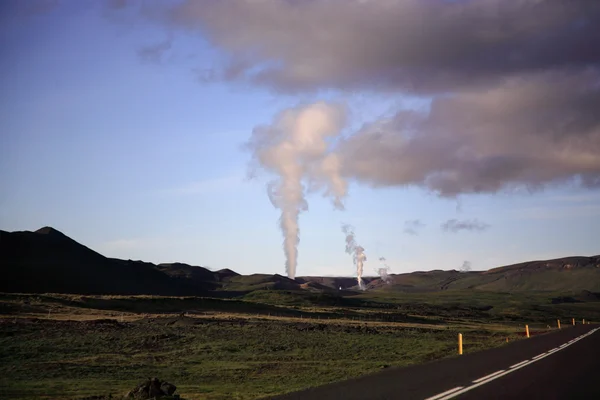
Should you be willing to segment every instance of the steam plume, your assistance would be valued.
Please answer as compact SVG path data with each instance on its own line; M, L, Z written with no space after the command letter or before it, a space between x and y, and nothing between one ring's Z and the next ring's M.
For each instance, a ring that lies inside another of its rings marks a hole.
M347 253L353 256L353 262L356 267L357 275L357 282L361 291L366 289L362 279L363 269L363 263L367 259L364 253L364 248L356 243L353 228L352 226L345 224L342 226L342 230L346 237L346 253Z
M204 1L182 0L145 14L165 24L168 32L179 30L187 35L195 32L211 43L220 55L218 62L204 63L197 68L202 79L248 83L286 93L357 93L402 96L415 94L430 104L415 110L399 106L394 115L374 119L340 141L337 152L346 177L374 187L415 186L451 198L464 194L539 189L556 184L572 183L590 189L600 189L600 84L600 2L588 0L455 1L391 0L386 1L342 0L293 1L289 0L255 1L244 0ZM126 0L111 0L114 9L126 8Z
M391 268L387 265L386 260L386 258L380 256L379 261L382 263L383 267L378 268L377 271L378 274L385 283L389 284L391 283L389 275Z
M464 261L460 269L460 272L467 272L471 271L471 262L469 261Z
M299 238L299 227L298 218L300 213L309 209L305 197L305 190L307 186L314 190L322 190L326 196L332 197L335 208L343 208L342 200L347 190L346 181L340 177L340 162L337 155L330 153L328 148L327 137L337 135L343 127L345 119L345 110L339 106L321 102L289 109L278 114L271 125L256 127L247 146L252 151L254 168L263 169L278 176L267 185L267 192L270 200L275 207L281 210L280 225L283 236L283 246L286 260L285 265L288 277L294 279L296 275Z

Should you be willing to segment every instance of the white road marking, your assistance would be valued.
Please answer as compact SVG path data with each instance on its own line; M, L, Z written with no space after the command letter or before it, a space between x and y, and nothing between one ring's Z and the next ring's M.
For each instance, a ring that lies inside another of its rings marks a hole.
M463 389L463 387L457 387L453 389L452 389L437 395L426 399L424 400L437 400L441 398L459 390Z
M530 362L530 360L527 360L523 361L517 364L515 364L511 366L510 367L510 368L514 368Z
M540 360L568 347L577 341L596 332L599 328L595 328L595 329L570 341L557 348L555 348L545 353L543 353L529 360L528 360L515 364L505 371L504 370L498 371L485 377L475 380L473 385L464 388L460 387L455 388L427 399L425 400L447 400L469 391L485 384L499 378Z
M527 365L522 365L524 366L517 367L513 369L511 369L503 373L496 375L493 377L489 379L472 385L456 392L454 392L442 398L435 399L438 400L447 400L471 390L475 388L483 385L487 383L505 375L509 373L517 370Z
M473 381L474 383L478 383L480 382L488 379L505 371L506 370L500 370L493 373L478 379Z

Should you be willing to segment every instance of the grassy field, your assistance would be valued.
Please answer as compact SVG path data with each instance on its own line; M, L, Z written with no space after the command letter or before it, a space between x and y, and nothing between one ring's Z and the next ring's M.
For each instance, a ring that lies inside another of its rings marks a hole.
M347 299L349 306L326 305L304 299L289 300L284 308L257 302L283 294L274 292L265 294L258 293L244 300L227 300L192 298L166 298L143 296L0 295L0 399L76 399L97 395L121 396L145 378L155 376L175 384L184 399L255 399L349 378L395 366L401 366L455 356L457 332L464 333L466 353L497 346L522 338L522 326L527 320L534 331L544 333L557 315L593 318L599 316L598 303L551 304L546 295L523 297L485 293L481 295L449 292L435 295L363 294Z

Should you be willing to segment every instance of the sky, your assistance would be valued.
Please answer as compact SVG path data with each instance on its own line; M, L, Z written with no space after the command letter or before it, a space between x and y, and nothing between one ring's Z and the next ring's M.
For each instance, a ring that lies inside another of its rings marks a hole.
M0 228L6 231L36 230L49 225L106 256L159 263L179 261L212 269L230 268L240 273L278 273L284 275L356 275L351 255L346 253L342 224L352 224L356 242L366 250L365 275L374 275L383 256L393 273L439 269L459 269L467 260L475 271L523 261L600 254L600 52L600 3L587 1L415 0L289 0L107 1L28 0L0 2Z

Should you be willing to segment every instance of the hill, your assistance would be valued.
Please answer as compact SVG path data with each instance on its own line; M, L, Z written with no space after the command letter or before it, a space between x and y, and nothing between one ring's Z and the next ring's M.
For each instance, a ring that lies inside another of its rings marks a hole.
M188 295L220 297L231 297L242 296L254 291L277 290L305 294L324 293L335 297L356 295L359 291L354 277L320 277L316 276L298 277L294 280L277 274L263 274L241 275L229 269L216 271L183 263L155 264L147 262L108 258L79 243L53 228L45 227L37 231L10 232L0 231L0 268L3 278L0 282L0 292L99 294L123 294ZM600 292L600 256L585 257L577 256L550 260L532 261L496 268L486 271L461 272L453 270L420 271L402 274L391 274L386 281L379 278L368 277L364 279L368 291L418 293L452 290L470 290L504 292L548 291L575 294Z
M107 258L68 237L62 233L50 227L46 227L36 231L10 232L0 231L0 271L2 275L0 282L0 291L7 292L40 293L109 294L157 294L164 295L187 294L191 295L203 293L190 285L177 281L155 268L153 264L138 261L113 259Z
M600 256L585 257L579 256L549 260L531 261L500 267L485 271L460 272L455 270L446 271L440 270L415 272L403 274L389 275L389 282L384 282L380 279L374 280L368 285L368 289L386 291L413 292L429 292L449 290L473 290L503 292L520 292L533 291L566 292L574 293L583 291L600 292Z
M217 283L220 279L219 275L205 268L198 266L193 266L183 263L164 263L162 264L158 264L155 268L169 276L184 283L193 285L195 287L204 290L214 290L220 285Z
M590 257L568 257L550 260L532 261L496 268L486 271L475 273L468 273L448 285L449 289L474 289L492 291L506 291L510 292L523 291L545 291L568 292L579 292L585 290L596 292L600 291L600 255Z
M585 290L595 292L600 292L600 256L585 257L579 256L549 260L531 261L500 267L485 271L460 272L455 270L418 271L404 274L389 274L387 281L377 278L364 278L368 290L401 292L412 293L470 289L474 290L508 292L532 291L579 292ZM357 290L355 278L345 277L300 277L295 280L303 284L310 283L327 287L333 289L348 289Z
M295 280L304 285L318 287L324 287L336 290L359 290L356 278L352 277L327 277L309 276L304 277L297 277ZM364 281L367 286L371 281L379 278L364 277Z
M271 275L269 274L252 274L250 275L237 275L229 278L227 282L222 285L223 290L241 291L268 290L300 290L300 284L296 281L278 274Z

